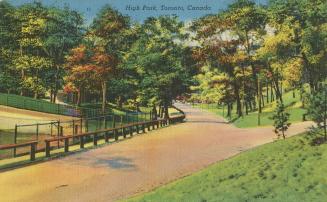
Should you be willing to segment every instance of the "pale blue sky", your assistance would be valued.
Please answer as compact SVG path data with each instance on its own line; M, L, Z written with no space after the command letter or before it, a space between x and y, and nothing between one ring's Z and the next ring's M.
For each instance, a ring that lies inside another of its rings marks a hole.
M207 14L217 13L221 10L226 8L234 0L163 0L108 0L38 0L47 5L60 6L67 4L73 9L82 12L87 22L93 21L92 20L96 14L104 5L108 4L119 10L122 13L130 16L133 20L141 22L145 19L150 16L155 16L164 15L177 14L182 21L187 21L203 16ZM184 11L165 11L161 10L162 4L168 7L172 7L179 6L184 7ZM193 7L206 6L210 7L212 9L205 11L192 11L187 9L191 4ZM12 4L17 5L22 5L20 4L36 1L34 0L9 0ZM155 11L147 11L143 10L143 6L156 6L157 10ZM132 11L127 9L129 5L134 7L139 6L140 10ZM256 0L257 3L264 4L268 1L266 0Z

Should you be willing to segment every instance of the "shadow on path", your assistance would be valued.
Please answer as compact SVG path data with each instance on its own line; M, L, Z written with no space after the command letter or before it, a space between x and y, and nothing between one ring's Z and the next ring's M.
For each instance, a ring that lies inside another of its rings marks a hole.
M137 170L137 166L134 163L132 159L124 157L119 156L111 157L105 155L103 156L98 157L94 158L91 158L87 156L81 156L77 157L72 161L70 161L66 159L62 159L61 163L65 164L70 163L70 164L79 165L97 168L108 168L116 170L124 170L133 171Z
M94 164L96 165L94 166L101 166L101 167L105 166L109 167L113 169L117 169L132 170L136 170L136 167L132 160L128 158L122 157L115 157L111 159L96 159Z

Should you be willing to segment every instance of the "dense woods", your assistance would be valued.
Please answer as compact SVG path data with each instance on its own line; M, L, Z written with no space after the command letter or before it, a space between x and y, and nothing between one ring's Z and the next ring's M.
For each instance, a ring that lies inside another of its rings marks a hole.
M127 16L108 6L103 7L91 24L87 25L81 14L67 7L62 8L48 7L38 2L15 7L4 1L0 1L0 92L16 94L38 98L48 96L51 102L55 102L58 92L62 90L71 97L74 104L80 105L84 102L101 102L103 110L108 102L114 102L121 106L125 104L139 110L140 105L150 107L157 113L157 106L163 106L159 113L168 115L168 107L179 95L184 95L194 101L219 103L227 106L228 114L235 113L240 117L256 109L260 113L264 105L277 100L283 103L283 93L289 91L299 92L304 106L307 97L322 88L327 74L327 3L323 0L272 0L265 6L259 5L249 0L237 0L225 10L217 14L205 16L190 23L184 23L175 16L150 17L141 23L134 22Z
M216 15L204 17L195 22L193 28L196 32L201 45L194 50L194 55L197 59L200 73L197 77L198 85L191 87L201 93L194 95L192 99L223 103L228 106L228 114L231 113L232 105L236 103L236 112L239 117L256 109L260 112L265 104L277 100L283 103L283 92L299 90L304 106L307 95L316 91L324 85L327 70L326 63L327 57L326 53L327 35L327 1L311 1L273 0L265 7L257 5L253 1L239 0L228 7L228 9Z

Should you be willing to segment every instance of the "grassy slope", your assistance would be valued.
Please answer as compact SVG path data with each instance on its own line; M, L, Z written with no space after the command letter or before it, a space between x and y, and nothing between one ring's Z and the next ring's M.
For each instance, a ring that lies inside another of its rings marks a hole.
M154 201L158 202L163 201L269 201L285 201L289 202L304 201L326 201L327 197L327 144L316 146L311 146L305 137L302 135L291 138L264 145L243 153L232 158L213 165L202 171L167 185L145 195L130 199L127 201Z
M301 122L302 120L302 115L306 113L306 110L301 108L301 104L300 99L298 95L294 98L293 99L292 92L289 92L284 94L283 98L284 103L287 108L287 110L290 114L290 122L294 123L297 122ZM240 128L258 127L258 115L257 111L253 112L250 112L249 115L243 116L245 117L237 118L237 117L234 109L231 119L234 125ZM261 115L261 126L273 125L273 121L268 118L271 117L273 112L276 105L276 101L272 103L266 104ZM222 106L217 107L217 104L210 104L212 105L204 104L197 104L196 107L210 111L221 116L226 116L227 111L226 106L224 110Z

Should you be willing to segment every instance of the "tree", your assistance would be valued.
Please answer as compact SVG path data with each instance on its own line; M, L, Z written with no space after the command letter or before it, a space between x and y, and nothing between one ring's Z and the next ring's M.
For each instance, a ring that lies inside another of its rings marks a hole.
M45 57L42 52L43 40L45 36L45 31L47 11L42 5L41 3L33 3L21 6L17 11L17 15L16 16L20 23L21 29L19 33L19 37L18 42L19 42L20 50L17 54L14 60L14 64L21 73L21 82L22 86L21 91L21 95L26 95L33 91L34 97L38 97L40 88L36 86L44 84L43 79L43 74L49 69L47 64L51 63L50 59Z
M326 60L327 56L326 47L326 33L327 14L326 10L327 6L327 2L323 0L312 1L302 0L297 1L291 0L272 0L269 4L268 11L270 24L275 30L276 34L282 34L286 27L291 35L288 36L289 40L289 46L285 46L291 51L284 51L280 54L285 54L289 58L301 58L303 65L302 83L310 83L311 92L314 92L318 87L318 83L323 81L326 76Z
M106 54L105 50L103 47L99 46L94 48L94 54L92 58L93 63L96 65L96 78L100 79L102 91L102 112L105 113L106 100L107 84L107 80L110 78L108 77L114 75L117 64L116 58L115 58L110 55Z
M308 113L312 120L316 123L317 127L318 128L312 127L312 131L319 131L315 129L319 129L323 128L324 136L324 140L327 141L327 93L327 89L325 85L311 95L309 99L309 103L307 107Z
M94 58L94 62L98 65L100 71L98 71L99 75L99 79L101 79L102 93L102 109L104 112L107 98L107 86L108 80L113 79L115 70L117 69L117 65L121 62L123 53L127 50L130 44L130 40L126 40L126 36L128 36L128 31L130 27L130 21L129 17L123 15L118 11L114 9L108 5L105 5L100 11L96 17L93 21L90 32L91 37L94 37L94 44L97 48Z
M72 49L67 59L65 67L67 72L67 76L65 78L66 83L65 90L67 93L72 92L77 93L77 100L76 102L79 107L82 101L82 94L88 91L90 91L100 88L97 86L101 85L99 80L97 77L99 71L97 66L92 64L92 58L93 54L92 49L86 45L81 45L76 48Z
M46 56L52 59L53 64L45 76L46 76L47 88L50 89L50 101L55 102L58 90L62 88L63 82L63 78L65 73L64 70L65 56L68 55L70 49L77 46L81 42L82 38L82 28L83 20L81 14L66 7L62 9L51 7L47 9L46 25L44 29L46 30L46 35L43 41L43 50Z
M6 1L0 1L0 62L0 84L1 82L0 91L3 92L8 92L8 93L17 91L20 87L19 80L17 80L16 75L17 73L12 62L12 56L15 55L19 48L17 43L18 37L17 33L19 32L19 23L15 17L16 8L11 5Z
M272 117L270 118L274 121L273 125L275 128L274 132L276 133L279 138L282 134L283 139L286 139L285 132L289 127L291 124L287 121L289 121L289 118L290 114L286 112L285 111L285 107L283 103L278 101L277 106Z
M187 89L186 82L189 77L182 64L182 55L181 40L183 40L183 36L180 32L184 25L175 17L162 16L157 18L148 18L141 27L140 36L138 40L133 45L125 60L127 65L137 73L138 93L138 100L145 105L152 106L163 106L165 118L168 118L168 108L174 98L175 98Z

